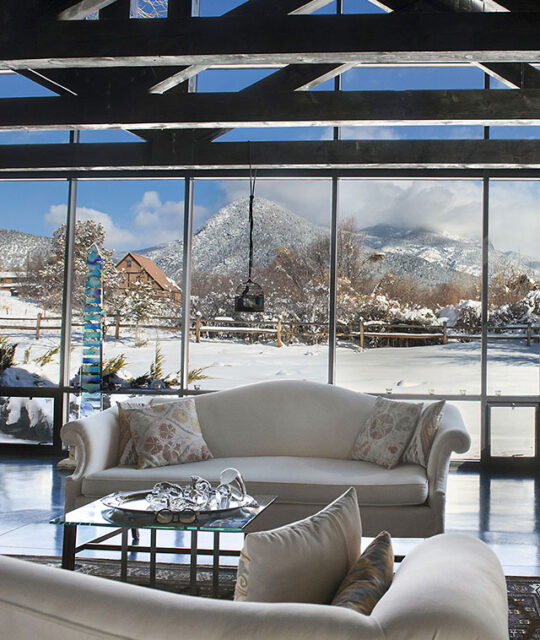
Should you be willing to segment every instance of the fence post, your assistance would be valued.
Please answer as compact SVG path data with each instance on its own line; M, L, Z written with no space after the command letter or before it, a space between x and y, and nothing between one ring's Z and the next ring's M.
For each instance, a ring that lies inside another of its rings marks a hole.
M201 313L197 311L196 318L196 343L200 343L200 337L201 317Z
M532 324L530 321L527 326L527 346L530 347L531 345L532 328Z
M444 321L443 324L443 345L445 345L448 343L447 326L447 321Z
M277 325L277 346L278 348L282 347L281 335L282 331L282 319L283 318L279 317Z
M120 331L120 314L117 314L116 316L115 329L115 340L117 340L119 339Z
M364 349L364 324L362 319L360 322L360 345L361 349Z
M41 325L42 318L42 314L40 313L38 313L36 323L36 332L35 339L39 341Z

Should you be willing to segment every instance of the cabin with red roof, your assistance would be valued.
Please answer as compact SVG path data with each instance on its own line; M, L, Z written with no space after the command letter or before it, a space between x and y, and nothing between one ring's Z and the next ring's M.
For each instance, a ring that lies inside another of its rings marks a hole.
M131 283L137 281L150 283L157 293L165 299L171 299L176 302L181 303L181 290L151 259L131 252L128 252L116 266L119 271L123 272L124 276L121 286L123 289L127 289Z

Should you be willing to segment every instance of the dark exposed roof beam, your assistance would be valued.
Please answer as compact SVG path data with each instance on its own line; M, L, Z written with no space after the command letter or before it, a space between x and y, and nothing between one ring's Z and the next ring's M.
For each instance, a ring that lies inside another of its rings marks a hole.
M499 0L370 0L371 3L387 11L428 12L445 12L450 11L463 12L506 11Z
M250 165L258 169L301 169L320 168L335 169L360 168L371 169L382 168L405 169L437 168L446 169L498 169L536 169L540 168L540 140L519 140L381 141L363 141L239 142L173 147L166 145L139 143L32 145L0 145L0 172L17 170L33 172L37 170L52 171L87 170L89 178L93 171L103 171L123 169L127 171L156 168L167 170L232 169L248 169Z
M60 20L82 20L92 13L114 3L117 0L80 0L80 1L67 8L59 13L58 18Z
M255 14L261 15L268 14L277 14L277 13L294 15L309 14L331 3L334 0L273 0L270 2L267 0L250 0L229 11L225 15L233 16Z
M63 97L15 98L0 98L0 130L104 129L119 128L133 129L155 129L289 126L420 125L540 125L540 90L504 91L464 90L439 90L435 91L396 91L280 93L269 94L266 100L261 100L256 93L183 94L176 96L140 96L136 99L128 94L122 99L108 101L104 104L93 100Z
M266 0L248 0L248 1L226 13L225 15L247 15L256 13L260 14L308 14L329 3L333 0L275 0L270 3ZM187 67L163 81L159 82L149 89L150 93L162 94L170 89L187 80L196 76L203 71L209 68L207 65L193 65Z
M538 11L538 0L496 0L497 3L506 9L513 12L531 12Z
M176 65L180 66L226 64L249 62L265 64L395 62L532 62L540 59L540 13L502 13L455 14L450 21L444 13L363 15L266 16L264 20L248 17L194 18L179 20L69 21L52 23L48 29L29 30L23 34L4 34L0 43L0 68L36 68Z
M485 72L501 81L511 88L540 88L540 72L531 65L505 62L477 63ZM432 11L434 7L441 11L462 11L483 12L486 8L481 0L422 0L415 2L408 0L377 0L376 4L388 10L402 12L415 11ZM511 5L512 2L504 0L497 0L496 4L501 8L509 10L502 5ZM536 11L540 9L537 0L530 3L529 11Z
M540 71L530 64L522 63L476 63L477 66L512 89L540 89Z

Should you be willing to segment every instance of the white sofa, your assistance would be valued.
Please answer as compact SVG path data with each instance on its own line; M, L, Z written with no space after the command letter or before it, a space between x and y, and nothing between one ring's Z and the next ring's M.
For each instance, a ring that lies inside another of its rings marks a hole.
M443 534L421 543L410 552L400 566L389 589L368 616L337 606L307 604L247 603L177 595L0 556L0 637L12 640L57 640L64 637L73 640L169 640L173 638L193 640L362 640L508 640L508 616L506 586L499 562L489 547L475 538L456 534Z
M470 439L458 409L452 405L445 405L426 469L418 465L401 464L390 470L368 462L350 460L350 453L360 427L374 406L376 397L329 385L302 381L271 381L196 396L195 402L203 434L215 458L203 462L144 469L119 465L119 438L118 411L116 407L64 425L60 434L65 445L76 447L76 471L65 480L66 512L117 490L138 490L150 488L158 481L187 482L193 474L217 483L221 469L232 467L240 469L250 494L275 494L278 501L253 522L253 529L268 529L312 515L351 486L356 489L365 535L373 536L385 528L395 537L427 537L444 531L444 513L448 467L452 451L465 452L470 447Z

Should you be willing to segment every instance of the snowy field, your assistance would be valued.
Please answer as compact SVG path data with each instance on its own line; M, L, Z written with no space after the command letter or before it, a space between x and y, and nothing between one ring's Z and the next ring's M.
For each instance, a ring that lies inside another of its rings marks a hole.
M480 394L480 341L461 343L453 341L446 345L397 348L362 349L348 344L338 345L336 368L338 385L362 392L422 395L426 397L448 394L464 396L458 404L473 439L472 450L464 457L479 456L480 405L475 401L467 401L465 397ZM203 337L200 344L190 342L190 369L203 368L208 379L194 382L201 389L222 389L264 380L300 379L327 382L328 349L326 345L294 344L277 348L274 342L246 344L242 341L209 339ZM496 395L537 395L539 391L539 344L534 342L530 347L522 340L489 343L488 385L490 393ZM137 377L147 373L155 357L156 343L164 359L163 370L165 375L178 373L180 358L180 342L178 333L149 330L136 336L125 331L118 340L108 335L104 345L104 361L124 353L128 364L119 372L123 378ZM16 366L4 371L1 382L4 386L53 386L58 380L58 355L42 367L34 360L59 344L59 332L44 331L38 342L31 331L5 330L1 333L18 345L15 354ZM516 447L519 452L532 454L529 419L523 421L523 409L507 414L497 428L497 448L508 451ZM72 335L71 376L75 376L79 370L82 354L82 334L78 330ZM16 308L10 309L13 316L36 316L36 306L21 300L11 299ZM52 402L40 401L45 410L52 411ZM11 437L0 432L0 440L14 441Z

